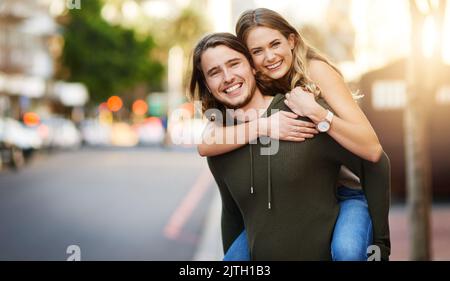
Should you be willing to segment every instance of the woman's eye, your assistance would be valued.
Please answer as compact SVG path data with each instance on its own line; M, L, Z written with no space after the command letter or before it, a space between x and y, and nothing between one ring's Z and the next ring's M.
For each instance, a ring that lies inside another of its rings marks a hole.
M254 55L259 55L261 52L261 50L256 50L258 51L254 51L253 54Z
M276 47L280 45L280 42L275 42L273 45L273 47Z
M230 66L234 67L238 65L240 63L234 63Z

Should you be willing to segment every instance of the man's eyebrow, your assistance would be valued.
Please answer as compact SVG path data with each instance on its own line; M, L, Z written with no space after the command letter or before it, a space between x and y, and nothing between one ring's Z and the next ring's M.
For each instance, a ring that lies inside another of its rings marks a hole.
M240 61L242 59L238 58L233 58L229 60L225 63L228 64Z
M207 75L211 75L211 73L219 68L219 66L215 66L211 68L207 71Z
M225 62L225 64L228 64L241 61L241 59L239 58L233 58ZM206 75L211 75L211 73L219 68L219 66L215 66L211 68L206 72L208 74Z

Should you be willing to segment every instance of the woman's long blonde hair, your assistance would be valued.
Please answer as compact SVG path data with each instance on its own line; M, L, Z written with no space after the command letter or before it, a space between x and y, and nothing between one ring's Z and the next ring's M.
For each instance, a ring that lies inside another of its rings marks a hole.
M265 27L278 30L287 40L292 33L295 38L295 46L293 50L293 62L288 74L283 78L276 81L263 77L259 74L259 79L271 83L274 89L281 90L287 92L298 86L316 95L316 97L320 96L320 88L309 78L308 69L308 63L312 60L319 60L329 65L342 76L342 74L335 65L331 63L328 59L317 50L306 42L295 28L288 23L281 15L274 11L264 8L257 8L257 9L245 11L240 17L236 25L236 34L239 39L246 44L249 32L256 27Z

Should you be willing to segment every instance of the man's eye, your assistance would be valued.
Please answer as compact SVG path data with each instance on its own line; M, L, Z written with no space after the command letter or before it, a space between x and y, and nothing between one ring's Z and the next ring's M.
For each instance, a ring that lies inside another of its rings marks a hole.
M280 45L280 42L275 42L273 45L273 47L276 47Z
M231 67L234 67L238 65L240 63L235 63L231 64Z

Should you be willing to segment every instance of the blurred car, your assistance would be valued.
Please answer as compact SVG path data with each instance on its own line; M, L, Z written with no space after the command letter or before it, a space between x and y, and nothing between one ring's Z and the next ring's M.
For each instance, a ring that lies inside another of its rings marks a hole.
M32 151L42 147L42 140L39 134L35 129L25 126L18 121L11 118L0 118L0 156L1 164L17 169L23 166L27 156L31 155Z
M99 146L105 146L111 144L111 126L100 122L96 119L86 119L81 124L81 133L83 141L88 145Z
M165 136L165 132L162 120L156 117L149 117L142 123L137 124L133 125L133 128L137 134L139 139L139 144L144 145L149 145L162 144Z
M78 148L81 144L82 139L80 131L76 127L74 123L70 120L60 117L52 117L50 118L42 119L41 124L37 128L37 130L43 140L44 146L51 148L58 148L69 149Z
M128 147L132 147L137 145L139 141L137 133L135 132L129 124L123 122L119 122L117 123L113 123L111 133L111 144L115 146Z

